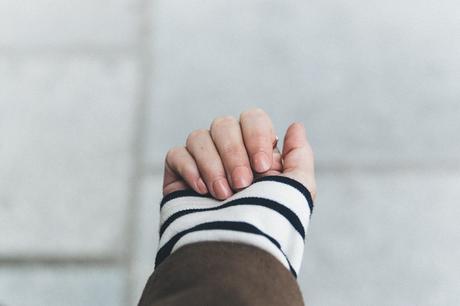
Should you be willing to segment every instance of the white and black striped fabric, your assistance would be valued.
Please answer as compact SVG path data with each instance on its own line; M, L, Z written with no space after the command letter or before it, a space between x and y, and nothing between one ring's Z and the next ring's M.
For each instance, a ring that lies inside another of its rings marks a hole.
M155 262L155 266L159 265L169 255L182 246L200 241L226 241L249 244L260 248L275 256L296 278L301 265L306 232L313 208L313 203L310 193L305 186L296 180L282 176L266 176L255 180L253 184L223 201L215 200L210 194L202 195L190 189L172 192L163 198L160 205L160 238Z

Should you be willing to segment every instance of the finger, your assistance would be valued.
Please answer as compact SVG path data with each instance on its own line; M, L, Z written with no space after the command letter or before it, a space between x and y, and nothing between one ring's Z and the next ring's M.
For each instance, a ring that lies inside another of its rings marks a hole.
M241 133L240 126L238 120L231 116L217 117L212 123L210 133L222 161L228 180L235 191L248 186L253 182L253 175L248 157Z
M294 122L289 127L286 133L284 140L282 156L283 162L283 173L291 176L301 181L311 192L314 199L316 196L316 185L314 175L314 158L313 151L307 140L305 128L302 123Z
M200 176L198 168L194 159L185 147L176 147L169 150L166 156L165 163L165 171L163 187L163 193L169 193L176 190L180 190L187 186L181 181L184 181L197 192L203 194L207 194L207 188Z
M284 160L284 171L301 170L299 171L310 172L313 168L313 153L311 148L307 140L306 133L304 126L300 123L294 121L289 127L286 133L284 141L283 150L282 156Z
M281 172L283 171L282 158L281 152L279 151L278 147L275 147L273 150L273 157L272 166L270 170Z
M281 153L280 152L278 148L277 147L273 149L273 156L272 167L267 171L263 173L255 173L255 178L258 178L271 175L277 175L281 174L283 170Z
M182 180L178 180L168 185L163 188L163 197L175 191L184 190L186 190L190 188L188 184L184 181Z
M204 129L200 129L192 132L188 137L186 143L186 147L187 149L193 157L197 165L201 175L212 195L216 198L222 200L232 195L232 191L227 181L223 164L208 130Z
M273 144L276 138L271 120L266 112L259 108L252 108L240 114L240 120L241 128L246 149L250 157L252 168L257 172L264 172L270 169L273 157L272 156Z

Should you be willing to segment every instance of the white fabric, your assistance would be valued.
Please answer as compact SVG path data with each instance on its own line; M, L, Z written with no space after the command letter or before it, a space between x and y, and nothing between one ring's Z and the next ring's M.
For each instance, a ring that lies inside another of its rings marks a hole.
M256 234L237 231L233 230L217 229L202 230L188 233L177 241L170 253L187 244L203 241L229 241L245 243L261 248L270 253L289 269L288 260L297 274L301 265L304 248L304 241L302 237L285 216L270 208L258 205L242 204L209 211L203 211L188 213L176 219L168 225L161 236L158 249L162 248L172 238L177 234L201 224L215 221L244 222L252 225L267 235L275 239L281 245L281 250L271 241L266 237ZM174 198L166 202L160 210L161 220L161 225L173 215L178 212L189 209L198 209L219 207L234 200L250 197L256 197L267 200L275 201L289 209L298 217L306 233L310 218L310 209L304 194L291 183L268 180L254 183L245 189L233 195L224 201L219 201L212 198L197 196L183 196ZM265 202L270 205L270 201Z
M290 259L292 265L300 265L301 257L303 250L303 239L287 219L272 209L265 207L253 205L239 205L228 207L218 210L198 212L187 214L176 219L168 226L163 234L160 243L160 248L175 235L196 225L212 221L236 221L245 222L253 225L279 242L283 251ZM232 234L239 235L237 231Z

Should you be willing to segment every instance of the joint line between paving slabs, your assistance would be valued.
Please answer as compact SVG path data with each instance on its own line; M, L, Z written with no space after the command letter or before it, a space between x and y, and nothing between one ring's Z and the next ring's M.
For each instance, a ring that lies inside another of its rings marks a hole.
M139 211L141 186L143 177L145 172L144 168L144 141L146 136L147 112L150 94L149 92L151 84L151 54L150 27L151 1L147 0L143 0L139 8L142 13L139 30L139 40L137 49L137 56L139 67L139 73L137 102L137 108L134 115L134 128L132 158L133 164L128 197L127 210L127 214L125 224L124 258L125 280L124 293L122 299L122 305L129 305L134 297L134 273L133 269L134 261L134 252L136 245L136 231L137 227L136 222L137 215Z

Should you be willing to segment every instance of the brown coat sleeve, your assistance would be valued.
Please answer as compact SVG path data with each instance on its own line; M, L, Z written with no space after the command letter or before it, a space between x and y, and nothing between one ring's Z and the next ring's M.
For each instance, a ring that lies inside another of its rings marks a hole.
M267 252L254 246L239 243L207 241L185 245L173 253L155 269L148 281L139 302L139 306L278 306L300 306L304 305L302 296L296 280L291 273L277 259Z

